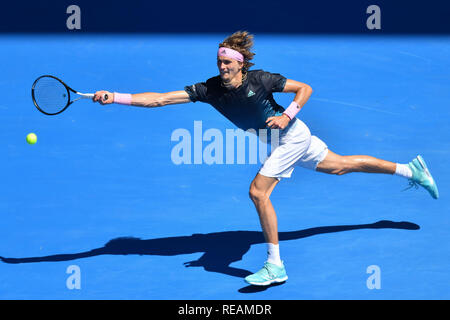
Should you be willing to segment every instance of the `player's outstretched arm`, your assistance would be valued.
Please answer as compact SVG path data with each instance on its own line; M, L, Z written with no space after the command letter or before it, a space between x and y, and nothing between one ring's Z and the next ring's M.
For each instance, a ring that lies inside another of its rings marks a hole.
M187 103L191 101L186 91L183 90L164 93L156 93L152 92L133 94L126 94L114 93L102 90L96 92L93 98L93 102L98 102L102 104L108 104L115 103L124 104L142 107L161 107L166 105ZM103 97L106 94L108 98L105 101Z

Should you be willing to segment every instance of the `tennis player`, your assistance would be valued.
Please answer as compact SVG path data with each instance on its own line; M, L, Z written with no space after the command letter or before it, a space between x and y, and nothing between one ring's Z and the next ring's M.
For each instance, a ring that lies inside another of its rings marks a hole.
M354 172L377 173L396 175L409 179L411 186L422 186L437 200L438 190L435 182L424 160L420 155L407 164L396 163L364 155L343 156L332 152L322 140L311 134L307 126L296 116L311 96L313 90L309 85L292 79L287 79L282 75L261 70L249 70L254 64L250 62L255 54L251 52L253 44L253 36L247 32L236 32L225 39L219 46L217 54L217 64L219 75L211 78L204 82L186 86L183 90L164 93L149 93L128 94L104 91L96 92L93 100L105 104L115 103L149 108L200 101L211 105L236 126L244 130L252 128L258 133L260 129L279 129L279 143L262 165L254 180L250 184L249 195L256 208L267 246L268 256L263 268L257 272L246 277L245 281L253 285L263 286L286 281L288 277L280 255L276 214L270 199L271 193L282 178L289 178L295 167L301 167L325 173L339 175ZM296 95L287 109L277 104L273 97L274 92L292 93ZM102 100L105 93L109 95L107 100Z

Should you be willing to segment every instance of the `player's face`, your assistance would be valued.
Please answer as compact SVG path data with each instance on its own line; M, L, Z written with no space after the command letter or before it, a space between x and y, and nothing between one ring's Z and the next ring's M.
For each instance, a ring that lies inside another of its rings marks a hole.
M236 75L240 73L243 65L243 63L233 59L225 57L218 57L217 60L217 64L220 74L221 77L224 82L230 82Z

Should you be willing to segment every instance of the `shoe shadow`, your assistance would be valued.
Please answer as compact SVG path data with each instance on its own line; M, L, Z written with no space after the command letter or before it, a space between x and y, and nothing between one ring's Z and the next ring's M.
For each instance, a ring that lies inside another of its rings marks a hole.
M262 232L254 231L227 231L222 232L203 234L194 234L190 236L184 236L149 239L144 240L139 238L129 237L123 237L112 239L102 247L79 253L59 254L36 257L12 258L0 257L1 262L12 264L50 262L67 261L103 255L147 255L170 256L204 252L198 260L184 262L185 267L203 267L205 271L220 273L231 276L243 278L252 273L250 271L229 266L234 262L242 260L244 254L248 252L252 245L265 243ZM279 232L279 241L296 240L320 234L339 232L362 229L392 229L415 230L420 229L419 225L409 222L380 221L370 224L331 226L326 226L288 232ZM238 290L242 293L258 292L280 284L264 287L248 286Z

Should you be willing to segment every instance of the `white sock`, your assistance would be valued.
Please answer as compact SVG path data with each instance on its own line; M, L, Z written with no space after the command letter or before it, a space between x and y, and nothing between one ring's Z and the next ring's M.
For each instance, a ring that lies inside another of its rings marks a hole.
M395 173L396 175L404 177L409 179L412 178L412 172L410 168L407 164L401 164L397 163L396 165L396 169Z
M282 266L282 264L280 256L279 246L278 244L276 245L271 243L267 243L268 257L267 262L274 264L278 266Z

